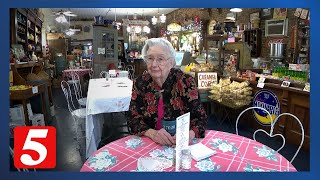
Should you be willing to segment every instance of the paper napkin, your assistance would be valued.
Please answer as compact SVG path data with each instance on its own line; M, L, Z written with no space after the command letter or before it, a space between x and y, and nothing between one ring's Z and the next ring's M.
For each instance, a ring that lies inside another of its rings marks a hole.
M212 155L216 154L216 151L213 150L209 148L201 143L199 143L189 146L189 148L191 152L192 158L197 161L199 161L208 157L212 156Z

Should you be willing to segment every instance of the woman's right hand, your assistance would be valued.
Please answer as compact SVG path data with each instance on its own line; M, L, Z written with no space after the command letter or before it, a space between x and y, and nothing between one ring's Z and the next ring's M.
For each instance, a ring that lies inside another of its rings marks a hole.
M155 142L161 145L174 145L175 143L175 139L163 128L159 130L150 129L146 131L145 135L147 136Z

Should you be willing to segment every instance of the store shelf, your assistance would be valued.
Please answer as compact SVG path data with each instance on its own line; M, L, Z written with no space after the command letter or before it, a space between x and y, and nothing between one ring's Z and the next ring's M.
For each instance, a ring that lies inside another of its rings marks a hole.
M42 47L42 43L41 45L42 39L41 32L36 32L36 29L41 31L42 26L42 22L33 11L33 10L25 8L14 8L10 9L10 34L11 32L10 38L11 36L10 43L13 44L22 44L26 53L28 50L28 46L29 44L34 46L38 44L41 48ZM30 39L30 35L31 35L35 38ZM38 51L40 52L36 55L41 55L41 51ZM38 37L37 41L36 42L35 37ZM24 31L21 30L23 29Z

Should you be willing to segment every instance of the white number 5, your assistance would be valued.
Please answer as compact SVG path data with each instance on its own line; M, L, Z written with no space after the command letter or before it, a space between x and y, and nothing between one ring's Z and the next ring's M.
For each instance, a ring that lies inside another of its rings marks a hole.
M47 149L45 146L38 142L30 140L33 138L45 138L47 137L48 129L30 129L23 147L23 150L33 150L37 152L38 152L39 156L38 160L33 160L32 157L28 154L23 154L20 158L21 162L26 165L31 166L37 165L44 161L47 155Z

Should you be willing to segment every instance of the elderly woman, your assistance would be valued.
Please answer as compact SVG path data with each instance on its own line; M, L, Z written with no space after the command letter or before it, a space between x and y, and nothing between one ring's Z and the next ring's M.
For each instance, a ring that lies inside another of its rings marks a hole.
M161 38L153 38L146 41L142 50L142 54L147 65L147 70L141 76L134 80L133 85L133 89L131 103L129 109L129 113L128 124L134 134L147 136L155 142L164 145L171 145L175 144L175 136L171 136L162 126L162 119L174 120L178 117L190 111L190 127L189 136L190 140L196 137L204 137L205 130L207 123L207 116L203 107L200 101L198 92L194 78L188 74L184 74L180 69L175 69L175 51L170 42Z

